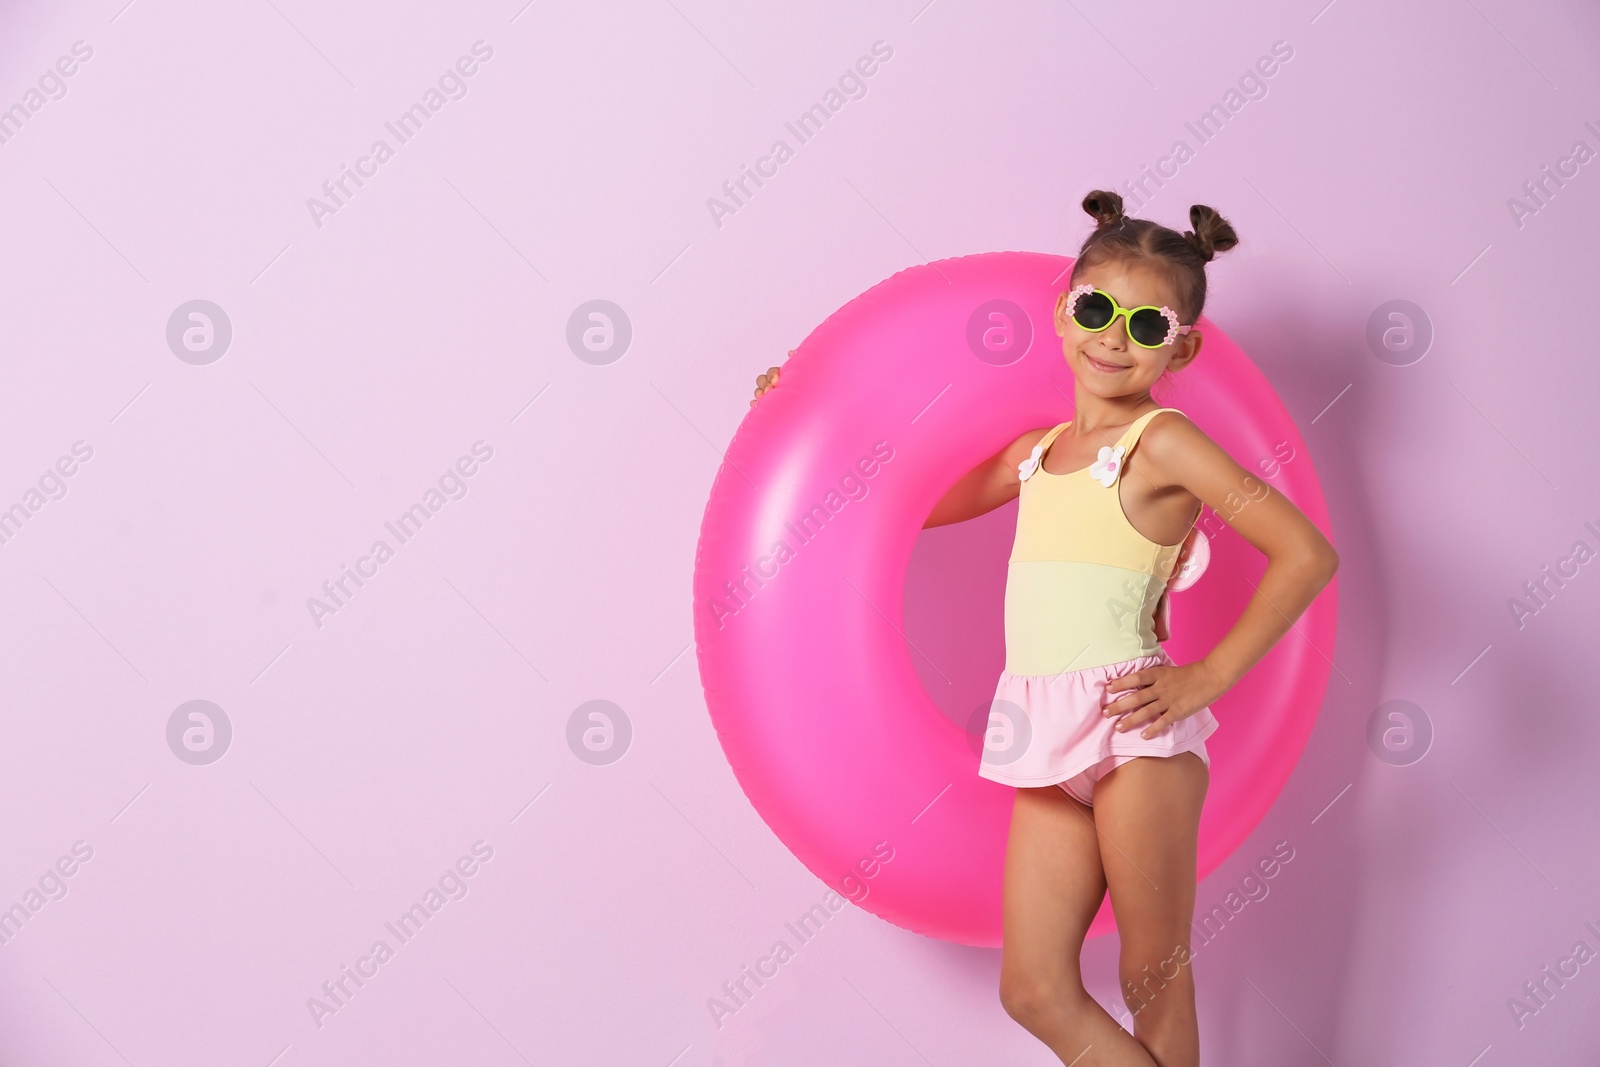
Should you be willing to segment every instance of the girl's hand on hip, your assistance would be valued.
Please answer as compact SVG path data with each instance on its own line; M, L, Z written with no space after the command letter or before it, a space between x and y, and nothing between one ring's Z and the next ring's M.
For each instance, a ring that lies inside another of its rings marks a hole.
M1110 702L1102 713L1108 717L1121 717L1114 729L1127 735L1140 726L1145 726L1139 737L1149 739L1169 726L1196 713L1221 695L1227 688L1206 663L1202 661L1181 665L1154 665L1110 680L1105 687Z

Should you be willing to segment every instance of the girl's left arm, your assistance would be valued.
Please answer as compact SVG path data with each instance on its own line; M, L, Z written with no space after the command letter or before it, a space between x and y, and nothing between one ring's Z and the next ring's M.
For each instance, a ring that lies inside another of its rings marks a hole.
M1145 465L1158 484L1169 480L1192 491L1224 521L1268 558L1267 568L1240 619L1203 660L1229 689L1286 634L1339 568L1339 556L1322 532L1284 495L1234 461L1232 457L1187 418L1169 420Z
M1244 468L1185 416L1154 419L1141 437L1139 447L1145 475L1157 486L1181 486L1196 496L1268 558L1268 566L1238 622L1204 658L1192 664L1134 672L1112 682L1107 688L1112 694L1142 686L1107 708L1109 714L1125 715L1118 728L1126 730L1148 723L1144 736L1152 736L1166 724L1194 713L1234 685L1284 636L1337 571L1340 557L1322 533L1290 500Z

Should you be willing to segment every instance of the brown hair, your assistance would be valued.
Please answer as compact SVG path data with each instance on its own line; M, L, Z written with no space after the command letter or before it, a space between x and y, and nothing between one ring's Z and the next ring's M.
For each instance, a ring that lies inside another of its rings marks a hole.
M1084 241L1072 270L1071 285L1076 285L1079 273L1094 264L1119 260L1145 261L1163 271L1176 287L1180 322L1197 322L1205 303L1207 287L1205 266L1216 253L1233 248L1239 241L1231 224L1210 206L1195 204L1188 211L1193 230L1180 233L1157 223L1124 215L1122 197L1114 191L1094 190L1083 199L1082 208L1098 221L1096 228Z

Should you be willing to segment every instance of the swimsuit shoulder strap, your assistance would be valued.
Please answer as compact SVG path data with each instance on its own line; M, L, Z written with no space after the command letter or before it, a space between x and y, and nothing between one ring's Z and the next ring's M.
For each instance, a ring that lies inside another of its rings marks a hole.
M1051 444L1059 434L1072 424L1070 419L1057 425L1048 431L1035 447L1037 451L1041 453L1049 448Z
M1144 430L1150 421L1157 415L1167 411L1176 411L1180 409L1163 407L1146 413L1135 420L1124 432L1116 446L1123 448L1122 457L1116 468L1114 479L1119 479L1126 462L1127 457L1135 448Z
M1132 451L1149 422L1157 415L1169 411L1179 411L1179 409L1163 407L1146 413L1133 422L1124 433L1117 443L1125 448L1125 453Z

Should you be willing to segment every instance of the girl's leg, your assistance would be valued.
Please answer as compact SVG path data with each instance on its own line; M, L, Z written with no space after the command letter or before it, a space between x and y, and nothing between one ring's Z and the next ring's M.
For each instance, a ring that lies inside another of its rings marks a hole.
M1120 973L1125 1001L1134 1018L1134 1033L1160 1067L1199 1067L1199 1044L1193 978L1189 960L1190 934L1196 891L1198 825L1209 778L1208 766L1193 752L1184 752L1171 757L1138 757L1108 773L1095 784L1094 812L1101 839L1102 862L1121 939Z
M1092 810L1056 787L1016 789L1005 860L1003 908L1003 942L1000 997L1006 1012L1072 1067L1155 1067L1155 1061L1084 989L1078 962L1084 938L1107 890Z

